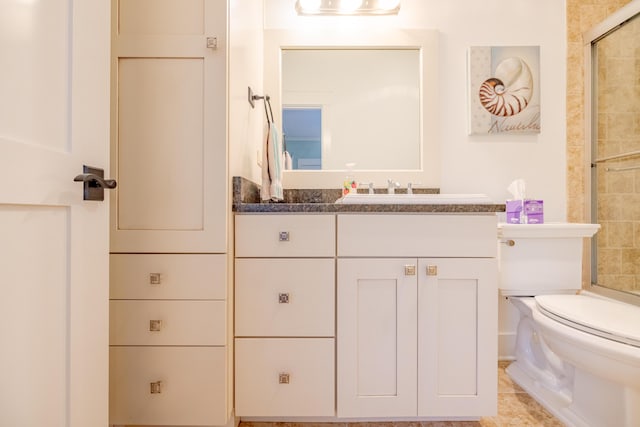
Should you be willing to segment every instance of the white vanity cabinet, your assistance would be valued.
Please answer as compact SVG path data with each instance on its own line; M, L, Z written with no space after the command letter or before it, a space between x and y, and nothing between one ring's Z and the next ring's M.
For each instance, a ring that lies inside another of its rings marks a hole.
M463 215L339 214L337 222L337 417L477 417L495 414L497 402L497 274L495 233L497 222L495 215L467 214Z
M335 215L240 214L235 216L236 259L235 263L235 414L244 417L319 417L335 415Z

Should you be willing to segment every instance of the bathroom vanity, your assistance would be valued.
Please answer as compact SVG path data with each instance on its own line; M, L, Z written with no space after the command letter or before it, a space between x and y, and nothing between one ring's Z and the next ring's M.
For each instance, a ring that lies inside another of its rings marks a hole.
M496 413L497 315L496 212L504 210L504 204L347 205L331 203L290 203L264 204L243 202L237 193L235 223L235 362L236 415L240 417L282 419L303 417L349 419L418 419L477 418Z

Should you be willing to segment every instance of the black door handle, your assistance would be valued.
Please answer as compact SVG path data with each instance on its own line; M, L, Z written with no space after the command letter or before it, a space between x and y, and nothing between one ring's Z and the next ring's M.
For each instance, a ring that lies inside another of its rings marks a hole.
M110 179L105 179L95 174L89 173L82 173L84 174L77 175L74 179L74 181L79 182L89 182L91 186L91 181L95 181L99 187L107 188L108 189L112 189L116 188L117 184L116 180Z
M84 165L83 168L83 173L74 177L74 182L83 182L83 187L84 191L83 196L84 200L104 201L104 189L115 189L118 183L112 179L104 179L104 169L91 167Z

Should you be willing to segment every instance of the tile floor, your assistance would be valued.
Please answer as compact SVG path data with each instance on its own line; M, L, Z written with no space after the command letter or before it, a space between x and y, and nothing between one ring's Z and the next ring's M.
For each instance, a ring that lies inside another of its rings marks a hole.
M239 427L532 427L536 426L543 427L561 427L565 425L557 420L522 389L517 384L513 383L504 370L510 362L499 362L498 371L498 414L494 417L486 417L478 421L462 421L458 422L448 421L420 422L401 422L395 423L391 422L375 423L326 423L322 424L308 423L267 423L241 422Z

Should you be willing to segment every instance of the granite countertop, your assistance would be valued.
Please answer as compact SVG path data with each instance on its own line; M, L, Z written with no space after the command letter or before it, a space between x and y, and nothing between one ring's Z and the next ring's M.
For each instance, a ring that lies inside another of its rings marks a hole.
M242 177L233 177L233 212L241 213L374 213L493 213L505 211L505 203L487 204L347 204L335 204L336 200L341 197L341 189L284 189L284 202L260 202L260 186ZM439 189L422 189L414 189L414 192L433 193L439 193ZM376 192L383 192L387 189L377 189Z

